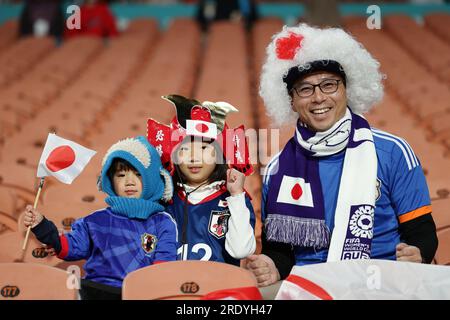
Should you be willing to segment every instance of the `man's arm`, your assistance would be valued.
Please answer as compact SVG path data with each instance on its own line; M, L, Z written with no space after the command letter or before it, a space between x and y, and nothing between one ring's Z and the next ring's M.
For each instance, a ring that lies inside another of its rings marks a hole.
M285 279L290 273L292 268L295 264L295 257L293 249L291 245L289 244L267 241L266 236L263 230L262 237L262 253L271 258L275 265L278 271L280 276L280 280Z
M407 142L399 138L395 138L398 143L394 147L392 151L390 189L390 196L392 200L392 204L396 211L399 223L399 232L402 243L398 244L396 248L396 254L397 260L424 263L431 263L437 248L437 241L436 228L431 214L432 208L425 176L421 166L420 162Z
M426 214L414 219L400 224L399 229L401 241L411 246L417 247L420 251L421 258L423 263L431 263L433 259L437 249L438 245L438 239L436 233L436 227L433 219L431 214Z
M264 231L262 237L262 253L258 255L253 255L248 257L246 267L249 270L255 275L259 287L263 287L271 285L280 280L284 280L289 275L292 268L295 264L295 259L292 248L289 244L270 242L266 241Z

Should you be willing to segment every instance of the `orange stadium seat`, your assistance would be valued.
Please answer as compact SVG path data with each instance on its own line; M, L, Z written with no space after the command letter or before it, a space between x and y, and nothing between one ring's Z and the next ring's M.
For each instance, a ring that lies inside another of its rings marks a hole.
M1 106L0 108L0 146L2 146L7 138L17 131L18 131L19 127L19 115L14 111L10 109L1 109ZM1 150L0 153L1 155Z
M32 170L35 171L38 165L48 133L35 136L28 136L25 134L19 134L7 139L2 150L3 152L1 161L7 166L19 165ZM23 184L27 185L29 181L24 181ZM4 177L6 181L10 177ZM25 173L29 173L26 170ZM11 178L13 180L17 179Z
M399 41L418 61L429 69L438 77L450 84L450 71L449 67L450 63L450 45L431 31L419 25L410 17L401 15L392 15L394 16L389 16L384 19L384 27L393 35L395 39ZM421 39L421 41L414 41L417 39Z
M450 151L450 136L448 137L443 139L443 143L446 147L448 152L447 152L446 156L448 156Z
M26 96L24 87L22 86L22 82L18 82L18 83L0 91L2 95L2 100L0 103L0 107L2 110L15 112L19 118L18 119L17 126L21 129L22 122L27 120L31 118L35 109L35 107L31 101Z
M25 200L29 203L34 201L36 193L37 188L39 184L39 180L36 176L37 170L34 168L15 163L7 163L2 161L0 164L0 185L15 191L16 200L19 198ZM45 184L45 188L51 185L56 182L52 177L47 178ZM18 208L17 204L15 208Z
M448 85L439 80L436 73L427 69L422 62L417 60L411 56L410 51L407 47L403 47L405 44L392 38L391 31L405 32L407 31L398 30L398 26L392 21L390 29L372 30L367 29L362 19L359 23L347 18L344 20L347 30L351 32L381 63L382 72L387 74L386 86L397 94L401 101L409 107L404 109L405 114L409 113L421 119L419 120L425 120L437 115L441 112L449 110L450 92ZM391 21L396 18L390 17ZM412 21L407 20L409 24ZM408 79L407 83L404 79Z
M444 146L432 141L426 137L426 128L421 128L420 122L414 118L405 116L403 112L404 105L393 96L388 89L384 98L380 105L371 110L367 116L371 126L399 136L406 140L411 146L420 161L426 175L432 199L437 199L443 197L450 193L450 174L441 168L443 168L450 165L450 159L445 158L446 149Z
M183 299L188 300L199 299L207 293L218 290L245 287L256 287L256 280L252 274L245 269L228 264L216 262L204 261L174 261L154 265L140 269L128 274L124 280L123 284L122 295L123 300L178 300Z
M430 136L431 139L438 142L444 140L449 137L450 137L450 113L444 112L443 112L437 116L432 118L428 121L427 126L432 133Z
M18 40L18 21L16 20L11 19L3 23L0 27L0 53L1 53L10 46L13 45L14 42Z
M152 19L144 18L139 18L131 21L127 26L127 27L122 34L122 35L126 35L141 34L148 35L149 31L152 30L156 30L157 28L157 24L156 20Z
M41 59L47 54L49 54L55 47L55 42L51 37L43 38L28 37L15 42L14 42L12 46L4 50L0 56L0 67L6 76L1 78L0 88L9 86L26 73Z
M25 208L26 205L34 202L36 196L36 192L24 189L7 183L10 180L6 180L6 183L0 183L0 194L2 194L2 199L0 202L0 211L8 215L12 218L17 221L21 211ZM17 177L21 176L22 172L20 171L22 167L20 166L6 166L6 169L13 168L17 170ZM30 188L32 187L31 183L37 182L37 178L33 177L30 180ZM52 178L50 178L47 185L51 185ZM2 171L0 171L0 181L1 177ZM35 185L36 189L37 189L37 184Z
M73 285L73 289L68 286L69 274L65 271L52 267L38 264L28 263L0 263L0 300L78 300L78 291Z
M25 232L8 232L0 235L0 263L10 263L14 262L33 263L41 264L65 270L71 266L75 266L79 268L82 276L84 275L84 271L82 267L85 261L84 260L74 261L65 261L60 259L55 256L51 256L49 253L45 252L45 248L35 237L31 232L27 243L26 250L22 250L23 243L25 238Z
M17 231L17 213L18 209L17 207L19 202L16 194L13 190L6 187L0 185L0 223L2 226L0 229L0 234L1 234L7 231Z
M431 13L424 17L425 26L448 43L450 45L450 13Z
M14 192L10 189L1 185L1 182L0 184L0 212L6 213L12 216L16 210L16 196Z
M10 216L10 215L0 211L0 224L2 225L2 229L4 229L0 231L0 235L7 231L10 232L10 231L13 232L17 231L17 221Z

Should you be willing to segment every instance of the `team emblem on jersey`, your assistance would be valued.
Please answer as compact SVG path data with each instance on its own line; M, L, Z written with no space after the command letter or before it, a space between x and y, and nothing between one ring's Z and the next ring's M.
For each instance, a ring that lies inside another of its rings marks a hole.
M155 248L157 243L157 239L156 236L147 233L143 233L145 234L141 235L141 245L146 254L149 254L154 251Z
M211 211L210 219L209 224L208 230L212 235L218 239L224 237L228 229L228 221L231 214L230 214L229 210L224 210L226 211Z

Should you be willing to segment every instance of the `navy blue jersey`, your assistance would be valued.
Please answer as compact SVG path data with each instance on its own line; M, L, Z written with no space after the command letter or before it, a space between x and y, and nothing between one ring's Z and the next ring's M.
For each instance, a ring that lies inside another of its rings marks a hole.
M58 256L67 261L86 259L84 267L86 274L86 279L112 286L121 287L124 277L130 272L160 262L176 260L176 224L170 215L164 212L154 213L147 220L137 219L132 219L112 213L111 208L106 208L76 221L72 226L72 231L61 236L61 251Z
M378 163L377 174L377 194L374 217L374 233L372 244L371 257L375 259L385 259L396 260L396 246L400 241L399 224L413 219L422 215L431 213L430 199L428 189L422 168L418 159L409 145L405 140L383 131L372 128ZM321 158L319 162L319 172L324 196L325 214L325 221L331 232L334 227L334 217L345 153L342 152L336 155ZM299 265L326 262L328 254L328 249L318 250L302 247L295 247L296 263ZM270 175L265 175L263 183L262 206L262 219L266 214L265 204L270 179ZM270 173L270 168L276 164L279 156L275 156L269 165L266 172Z
M228 222L231 215L226 198L230 196L229 192L225 189L221 189L197 204L187 203L187 213L188 217L187 222L184 218L184 208L186 204L184 195L180 192L174 194L173 203L167 207L167 211L173 216L176 221L178 228L178 260L199 260L223 262L235 265L239 265L241 261L232 257L226 250L225 242L229 226ZM245 195L245 203L250 212L250 223L253 230L255 225L255 214L249 198ZM183 225L186 229L186 243L182 246L183 238Z

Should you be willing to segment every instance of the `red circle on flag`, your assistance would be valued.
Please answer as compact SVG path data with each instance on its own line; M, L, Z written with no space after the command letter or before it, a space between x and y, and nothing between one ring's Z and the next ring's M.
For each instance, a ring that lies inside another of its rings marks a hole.
M56 172L64 169L70 166L74 163L75 159L75 152L71 147L67 145L62 145L64 146L59 146L52 150L47 158L46 163L47 168L52 172Z
M207 132L209 129L209 128L206 124L202 123L200 123L195 126L195 128L196 130L203 133Z
M295 184L291 191L291 195L294 200L297 200L302 196L303 192L303 191L299 183Z

